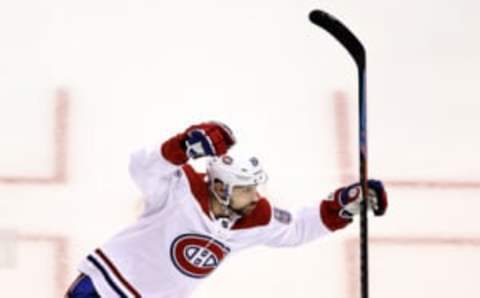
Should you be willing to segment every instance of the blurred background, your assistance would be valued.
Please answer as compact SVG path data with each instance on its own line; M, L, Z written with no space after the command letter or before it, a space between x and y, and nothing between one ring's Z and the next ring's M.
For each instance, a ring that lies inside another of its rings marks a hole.
M78 262L112 235L134 221L141 211L141 195L127 175L129 153L137 147L162 141L196 122L213 119L228 123L238 136L238 150L250 151L262 160L270 178L265 194L275 205L292 210L317 203L338 186L358 180L356 70L348 54L326 33L309 23L307 15L314 8L325 9L346 23L366 45L368 58L369 176L385 180L391 203L386 217L370 219L370 297L480 297L476 283L480 274L480 223L477 219L480 202L480 141L477 134L480 127L480 76L479 3L467 0L384 1L230 0L177 1L149 0L60 1L2 0L0 4L0 281L3 297L60 297L76 275ZM324 239L296 248L277 249L257 247L228 258L194 293L193 298L236 297L358 297L358 221L349 228ZM200 170L204 166L200 161L194 165Z

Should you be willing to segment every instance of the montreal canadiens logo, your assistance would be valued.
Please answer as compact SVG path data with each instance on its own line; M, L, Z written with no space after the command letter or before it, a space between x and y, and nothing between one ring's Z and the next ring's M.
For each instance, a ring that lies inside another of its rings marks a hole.
M213 271L230 251L228 247L211 237L197 234L184 234L176 238L172 243L170 252L173 263L179 271L188 276L196 278L203 278Z

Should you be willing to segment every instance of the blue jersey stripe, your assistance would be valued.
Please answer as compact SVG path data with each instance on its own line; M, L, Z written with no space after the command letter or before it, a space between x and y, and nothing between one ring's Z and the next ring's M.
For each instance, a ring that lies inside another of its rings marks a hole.
M115 284L111 278L108 273L97 260L90 255L87 258L102 274L107 282L118 295L122 298L128 298L120 288Z

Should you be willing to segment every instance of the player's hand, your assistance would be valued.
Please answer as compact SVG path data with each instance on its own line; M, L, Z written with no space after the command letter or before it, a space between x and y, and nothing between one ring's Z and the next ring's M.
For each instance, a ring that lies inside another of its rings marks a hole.
M219 156L225 154L231 146L235 145L235 138L229 127L222 123L212 121L194 125L190 127L182 133L175 136L163 143L161 150L162 156L174 164L179 165L183 164L188 161L188 158L197 158L205 156Z
M326 200L322 201L320 209L323 223L332 231L343 228L344 227L353 221L353 216L360 212L361 191L361 187L359 183L356 183L349 186L338 189ZM388 205L387 194L382 182L378 180L368 180L368 197L367 195L369 209L372 209L375 215L380 216L384 215Z
M186 152L187 156L191 158L197 158L205 156L220 156L226 153L230 147L232 147L236 142L233 133L229 127L220 122L215 122L207 122L192 126L185 131L186 138L185 142Z

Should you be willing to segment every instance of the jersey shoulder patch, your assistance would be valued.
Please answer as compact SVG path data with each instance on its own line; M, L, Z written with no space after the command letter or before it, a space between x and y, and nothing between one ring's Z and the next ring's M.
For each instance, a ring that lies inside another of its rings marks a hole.
M283 224L290 224L292 217L291 213L289 211L274 207L273 210L273 215L274 219Z

